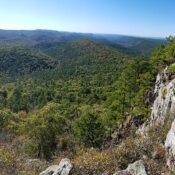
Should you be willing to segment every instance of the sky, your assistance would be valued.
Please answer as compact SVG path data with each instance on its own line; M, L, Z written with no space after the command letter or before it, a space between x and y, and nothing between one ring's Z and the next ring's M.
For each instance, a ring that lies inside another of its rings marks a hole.
M89 33L121 34L138 36L159 37L163 37L175 34L175 0L0 0L0 29L23 29L27 30L40 29L48 29L62 31Z

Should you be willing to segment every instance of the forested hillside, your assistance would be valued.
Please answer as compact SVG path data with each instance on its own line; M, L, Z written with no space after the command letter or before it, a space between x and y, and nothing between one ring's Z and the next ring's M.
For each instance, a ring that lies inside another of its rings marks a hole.
M155 50L159 45L163 44L167 44L166 40L164 39L148 38L134 37L121 35L114 35L96 34L76 33L66 32L62 32L47 30L31 30L26 31L22 30L21 31L11 30L0 30L0 46L4 47L5 46L10 46L15 45L21 46L34 47L39 44L44 45L47 47L45 48L52 47L56 47L60 44L67 43L74 41L76 41L82 39L89 39L109 46L117 49L121 51L122 52L127 53L131 55L136 55L141 54L147 57L151 56L151 52Z
M92 36L85 38L83 34L60 33L53 31L41 31L32 32L17 31L1 31L0 34L0 59L1 63L0 68L1 81L0 90L0 168L5 175L11 174L37 174L53 161L57 161L66 156L73 160L77 169L74 170L74 174L95 175L102 174L107 166L109 161L110 165L107 169L110 174L116 170L126 168L127 164L133 162L136 158L130 156L128 145L133 146L133 151L136 157L142 153L135 154L137 136L131 134L137 129L138 124L130 131L119 137L114 142L113 134L118 131L121 125L127 118L131 117L140 116L140 123L144 122L150 114L150 110L153 100L152 94L156 75L161 69L175 61L175 57L174 53L175 43L174 39L170 38L167 45L162 45L153 53L151 58L146 57L140 52L143 48L150 47L142 44L137 54L131 54L124 46L114 47L107 42L103 42L98 39L93 40ZM114 158L110 151L111 147L115 153ZM127 48L137 47L137 44L130 44L133 46ZM170 71L174 72L174 67L170 66ZM97 162L99 166L93 166L93 162ZM117 162L112 165L112 161ZM133 144L129 143L130 139Z
M15 81L15 78L22 76L22 75L31 74L32 72L39 71L46 69L50 69L55 67L57 63L56 62L56 61L49 56L40 52L27 48L17 47L7 47L5 48L0 48L0 61L1 63L0 68L1 78L1 82L6 81Z

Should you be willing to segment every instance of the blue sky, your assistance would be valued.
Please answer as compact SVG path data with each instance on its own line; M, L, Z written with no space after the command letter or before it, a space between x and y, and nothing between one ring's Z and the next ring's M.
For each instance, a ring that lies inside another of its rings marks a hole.
M90 33L104 33L121 34L143 36L155 36L153 37L167 36L171 34L174 35L175 33L175 0L0 0L0 29L50 29L62 31L68 31Z

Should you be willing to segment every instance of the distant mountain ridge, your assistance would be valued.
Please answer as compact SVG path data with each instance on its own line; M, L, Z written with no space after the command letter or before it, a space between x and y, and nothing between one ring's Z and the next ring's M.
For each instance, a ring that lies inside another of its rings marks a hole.
M92 76L100 71L103 73L111 71L111 74L117 73L118 68L122 66L125 61L137 56L143 55L147 58L149 58L153 50L162 44L166 44L165 40L145 38L117 35L95 34L89 34L65 32L61 32L48 30L0 30L0 60L1 62L0 71L2 82L15 81L17 78L32 74L36 72L40 72L56 68L57 73L59 76L72 75L88 75Z
M156 47L162 44L166 44L166 40L164 39L149 38L141 37L127 36L123 35L111 34L98 34L84 33L62 32L51 30L0 30L0 46L3 45L10 45L15 43L15 45L24 45L32 47L36 45L36 44L53 42L51 43L62 42L69 42L82 39L89 39L102 43L119 50L122 52L132 55L136 55L141 54L147 57L149 56Z

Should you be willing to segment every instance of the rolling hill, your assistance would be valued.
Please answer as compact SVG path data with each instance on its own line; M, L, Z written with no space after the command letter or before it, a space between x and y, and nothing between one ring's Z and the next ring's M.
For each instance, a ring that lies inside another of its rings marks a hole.
M151 52L158 46L166 43L166 40L164 39L147 38L135 37L120 35L95 34L78 33L64 32L55 31L49 30L27 30L29 31L23 30L0 30L0 46L16 45L23 46L34 47L39 44L43 43L48 44L52 43L52 45L59 43L70 42L82 39L89 39L102 43L120 50L121 51L125 53L129 53L131 55L136 55L141 54L146 56L150 56Z

